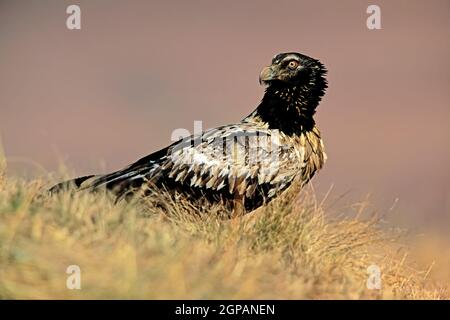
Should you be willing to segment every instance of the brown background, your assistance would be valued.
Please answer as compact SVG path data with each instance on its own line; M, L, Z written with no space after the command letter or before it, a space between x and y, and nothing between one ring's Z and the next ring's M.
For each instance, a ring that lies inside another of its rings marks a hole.
M205 128L237 121L251 112L264 93L257 81L260 69L278 52L297 51L319 58L328 66L330 88L318 111L317 121L325 138L329 159L325 168L313 182L321 195L334 183L333 198L345 194L344 204L370 193L375 209L386 214L389 221L422 229L434 226L448 232L450 223L450 105L450 1L445 1L171 1L11 1L0 0L0 134L13 173L42 174L41 169L54 171L61 160L79 174L117 169L146 154L168 144L173 128L193 129L193 120L202 120ZM82 31L70 31L65 28L66 8L70 4L80 4L82 12ZM366 9L369 4L378 4L382 11L382 30L370 31L366 28Z

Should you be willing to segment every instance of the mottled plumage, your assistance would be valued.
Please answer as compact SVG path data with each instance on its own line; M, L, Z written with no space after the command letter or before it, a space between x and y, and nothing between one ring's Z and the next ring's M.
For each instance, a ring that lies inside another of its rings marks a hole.
M241 207L248 211L255 209L278 195L296 179L306 184L324 164L326 157L320 133L314 122L313 116L327 86L325 78L326 70L320 62L312 58L296 53L283 53L274 57L271 66L263 68L259 81L267 86L264 97L257 109L240 122L208 130L197 136L190 136L143 158L122 170L105 175L86 176L56 185L50 190L54 192L69 185L74 185L79 189L95 190L103 188L111 190L120 199L134 194L147 195L152 193L148 190L156 190L163 188L174 194L184 195L193 202L200 199L212 202L221 202L233 208Z

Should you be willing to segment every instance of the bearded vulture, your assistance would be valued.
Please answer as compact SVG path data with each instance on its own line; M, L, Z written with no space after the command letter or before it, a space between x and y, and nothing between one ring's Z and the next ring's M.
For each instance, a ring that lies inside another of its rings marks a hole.
M182 196L196 204L205 201L209 203L223 203L231 212L240 208L242 213L250 212L271 200L285 190L296 180L305 185L321 167L326 159L322 138L313 118L317 107L327 87L325 76L327 71L323 64L317 60L302 54L291 52L276 55L269 66L263 68L259 77L260 84L266 86L265 93L260 103L252 113L239 122L207 130L200 134L189 136L143 158L119 171L103 175L90 175L59 183L50 189L51 193L66 189L93 191L103 189L110 190L117 199L127 199L131 196L151 196L162 190L166 190L172 195Z

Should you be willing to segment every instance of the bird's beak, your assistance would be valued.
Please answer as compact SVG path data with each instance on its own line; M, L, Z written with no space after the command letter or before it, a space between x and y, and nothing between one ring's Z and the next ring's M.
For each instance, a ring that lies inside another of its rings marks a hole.
M262 69L262 70L259 77L259 81L261 85L267 81L274 80L276 79L276 74L273 69L273 66L267 66Z

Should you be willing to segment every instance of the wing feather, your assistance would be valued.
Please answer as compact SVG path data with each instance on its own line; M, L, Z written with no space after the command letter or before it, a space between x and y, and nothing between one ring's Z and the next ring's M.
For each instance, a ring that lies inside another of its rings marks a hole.
M268 193L270 197L286 187L303 169L305 165L305 150L297 150L295 145L285 136L267 128L258 128L253 124L240 123L209 130L198 136L187 137L162 150L141 159L135 163L120 171L97 178L90 186L95 188L104 185L112 189L139 185L139 183L156 182L165 183L171 181L181 188L196 188L204 190L227 192L231 195L243 196L250 198L265 184L269 189ZM309 145L302 137L298 145Z
M224 188L231 194L244 195L251 198L259 185L269 184L276 188L283 188L288 181L292 180L299 171L303 161L291 147L283 146L282 138L273 136L273 131L266 129L257 130L252 126L245 127L242 123L206 131L196 145L192 142L177 146L172 149L166 160L171 165L166 165L169 169L167 176L171 178L175 177L175 181L182 183L185 176L190 176L189 187L200 188L218 191Z

